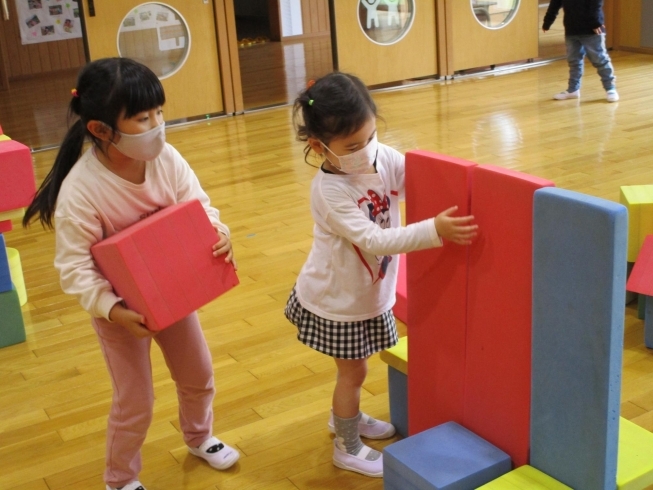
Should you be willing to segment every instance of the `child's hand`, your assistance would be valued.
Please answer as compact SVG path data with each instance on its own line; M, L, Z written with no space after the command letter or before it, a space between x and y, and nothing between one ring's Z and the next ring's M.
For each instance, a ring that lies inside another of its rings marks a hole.
M213 247L213 255L216 257L226 253L225 262L233 264L235 270L238 270L236 262L233 256L233 251L231 242L229 238L225 235L219 232L218 234L219 240Z
M109 315L109 320L120 325L131 333L135 337L140 339L154 336L155 332L150 331L145 324L145 319L141 314L123 307L119 302L111 308Z
M455 206L440 213L435 219L435 227L439 236L461 245L468 245L477 234L478 225L471 224L474 218L473 216L453 217L452 214L456 212L459 207Z

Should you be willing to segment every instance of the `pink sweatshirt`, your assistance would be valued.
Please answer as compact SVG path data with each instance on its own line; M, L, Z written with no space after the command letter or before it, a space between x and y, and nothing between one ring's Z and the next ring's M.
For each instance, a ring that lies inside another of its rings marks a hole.
M75 295L83 308L94 317L108 318L111 308L122 299L115 294L111 285L97 269L90 251L91 246L165 207L194 199L199 199L216 229L229 237L229 229L219 221L219 211L211 206L209 198L202 188L194 172L180 154L167 143L159 157L146 163L145 180L143 184L134 184L119 177L102 165L91 150L86 151L73 167L61 186L55 212L56 251L54 264L60 274L61 288L68 294Z

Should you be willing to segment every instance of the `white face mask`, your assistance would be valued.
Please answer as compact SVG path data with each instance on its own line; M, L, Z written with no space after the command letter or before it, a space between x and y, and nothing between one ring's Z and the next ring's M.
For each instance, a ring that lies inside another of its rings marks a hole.
M143 133L135 134L127 134L116 131L120 136L118 144L112 143L114 147L124 155L133 159L143 161L149 161L154 159L159 156L165 144L165 122Z
M323 142L322 144L333 156L337 160L338 166L332 160L332 164L339 170L347 174L364 174L373 165L376 159L378 147L378 142L376 133L372 140L364 147L352 153L339 156L335 155Z

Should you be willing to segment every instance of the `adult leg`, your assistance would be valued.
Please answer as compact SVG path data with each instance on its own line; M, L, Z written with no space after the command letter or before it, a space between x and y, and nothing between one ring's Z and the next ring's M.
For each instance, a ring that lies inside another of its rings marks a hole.
M150 355L151 338L137 339L119 325L95 318L91 321L97 333L113 387L113 397L108 422L107 435L105 481L111 488L118 488L136 480L141 469L141 448L151 421L154 402Z
M180 425L185 443L191 447L197 447L212 436L213 413L212 404L215 393L211 355L207 345L196 312L174 324L153 337L161 349L173 380L175 381L179 403L179 415Z
M581 79L583 74L585 50L578 36L566 36L565 40L567 52L567 58L569 69L569 78L567 91L570 93L578 91L581 86Z
M599 34L591 36L584 36L582 40L583 46L592 65L596 68L601 80L603 86L606 91L615 89L615 75L613 66L605 44L605 34Z

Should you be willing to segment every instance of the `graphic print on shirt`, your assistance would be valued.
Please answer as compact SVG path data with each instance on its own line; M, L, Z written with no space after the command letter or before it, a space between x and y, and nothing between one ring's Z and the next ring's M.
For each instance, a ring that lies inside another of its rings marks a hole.
M367 190L367 196L359 198L358 203L359 208L367 214L370 220L383 229L391 228L390 204L390 200L384 192L382 199L374 190ZM388 265L392 259L392 255L382 256L374 256L364 252L357 246L353 245L359 257L370 274L373 284L385 277Z

